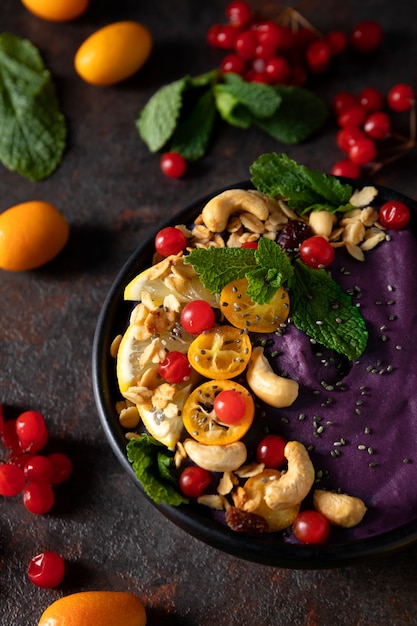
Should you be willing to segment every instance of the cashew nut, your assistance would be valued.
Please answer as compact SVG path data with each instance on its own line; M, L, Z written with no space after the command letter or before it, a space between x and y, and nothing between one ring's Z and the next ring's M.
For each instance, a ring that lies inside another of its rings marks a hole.
M276 408L282 408L292 405L295 400L298 396L299 388L299 384L294 380L277 375L272 369L267 359L264 355L262 347L258 346L253 348L251 358L248 365L246 375L247 383L256 396L267 404Z
M326 210L320 210L318 211L311 211L309 218L309 225L315 235L316 235L328 238L332 232L334 224L336 223L337 219L335 215Z
M191 460L201 467L210 471L219 472L233 471L240 467L246 461L247 455L246 446L241 442L236 442L224 445L206 445L191 439L184 440L184 448Z
M322 490L315 490L313 496L313 502L316 509L326 517L331 524L347 528L351 528L359 524L366 513L367 509L363 501L359 498L345 494L338 493Z
M217 195L206 204L202 211L202 218L205 225L211 232L218 233L225 230L230 216L237 213L245 212L253 215L261 221L265 221L269 215L269 211L266 199L242 189L229 189Z
M287 509L301 503L303 499L307 496L315 480L315 473L314 468L307 451L304 445L297 441L290 441L285 445L284 454L288 461L288 469L278 480L274 480L265 487L265 500L268 506L275 510Z

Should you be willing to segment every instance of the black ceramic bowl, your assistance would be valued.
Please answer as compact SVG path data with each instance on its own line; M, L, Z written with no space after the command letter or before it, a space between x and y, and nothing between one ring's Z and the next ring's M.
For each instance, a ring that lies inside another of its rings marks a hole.
M222 523L215 520L206 507L191 504L175 507L162 504L155 505L164 516L188 533L209 545L225 552L249 561L285 568L314 569L346 566L389 554L407 546L417 539L417 519L383 533L363 539L322 545L303 545L295 543L285 543L275 534L247 535L235 532ZM110 345L117 334L124 332L132 304L123 300L124 288L138 273L150 266L154 248L153 235L133 253L122 268L107 296L98 320L93 347L93 382L95 398L102 426L113 450L125 470L137 484L142 497L147 497L136 478L126 455L126 441L125 434L119 423L115 405L121 398L117 385L114 360L110 355ZM164 224L159 224L155 232L164 226L182 223L191 224L209 198L224 190L219 191L197 201ZM379 186L379 200L398 199L408 204L414 214L417 208L416 202ZM342 178L342 182L348 182L355 188L365 186L357 181ZM248 181L227 187L232 188L252 187Z

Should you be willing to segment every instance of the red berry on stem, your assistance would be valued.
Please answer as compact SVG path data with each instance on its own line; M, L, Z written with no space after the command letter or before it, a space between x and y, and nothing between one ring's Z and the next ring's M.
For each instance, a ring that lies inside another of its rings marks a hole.
M358 165L364 165L374 160L377 154L377 152L374 141L366 137L358 140L351 147L348 154L350 160Z
M339 92L334 96L332 104L332 108L334 113L338 116L349 109L358 104L356 97L352 93L348 92Z
M383 36L383 32L380 24L372 20L366 20L368 21L363 21L357 24L352 31L350 37L350 42L352 46L357 52L364 53L369 53L373 52L379 48L382 42Z
M359 166L348 159L344 159L339 161L335 163L331 169L331 174L335 176L349 177L355 179L359 178L361 171Z
M209 45L214 48L218 48L228 50L232 50L234 47L235 41L239 31L235 26L228 24L215 24L210 27L207 33L207 40Z
M359 140L365 137L364 132L360 129L356 127L348 127L346 128L342 128L337 134L337 144L340 149L347 154L348 154L351 147Z
M33 451L33 447L43 442L46 443L45 436L47 434L47 430L44 418L38 411L25 411L17 417L15 425L16 431L21 446L24 450L30 446Z
M322 73L328 69L332 55L332 51L329 43L325 39L320 39L315 41L308 46L306 53L306 61L311 71L315 73Z
M379 220L382 226L389 229L400 230L406 227L410 219L410 211L408 206L400 201L393 200L385 202L380 208L379 215Z
M39 482L35 483L31 483L27 484L23 492L23 502L26 508L32 513L42 515L50 511L54 504L55 498L54 493L50 485L44 482Z
M14 464L4 463L0 466L0 495L7 497L13 497L20 493L25 488L26 482L25 476L22 468Z
M415 96L414 91L410 85L401 83L392 87L388 93L387 98L387 102L390 109L396 112L404 112L410 110L414 104L415 100Z
M12 455L18 455L21 451L19 440L16 431L16 420L8 420L4 422L3 431L1 435L1 439L4 446L11 450Z
M183 156L176 152L167 152L161 155L160 162L160 166L161 170L167 177L174 178L178 178L182 177L185 173L187 168L187 163Z
M261 44L267 44L276 50L282 51L289 50L293 44L293 34L290 28L286 26L280 25L268 20L266 20L257 24L255 30L257 41Z
M360 105L364 107L368 112L378 111L382 109L384 102L384 96L380 90L370 87L368 88L364 88L360 93L358 97L358 101Z
M53 468L53 474L50 480L50 485L55 485L60 484L67 480L73 471L73 464L71 460L67 454L59 452L56 452L49 455L48 458Z
M155 238L155 250L162 256L167 257L172 255L176 255L185 249L187 245L187 239L184 234L179 228L173 227L165 227L158 232Z
M248 30L240 33L236 38L234 47L237 54L246 60L250 60L256 58L256 50L258 45L256 35L254 31Z
M63 558L58 553L49 551L45 551L32 558L29 564L27 573L29 578L33 584L40 588L53 588L58 586L63 580L65 573L65 563Z
M246 68L246 64L245 59L236 54L231 53L231 54L225 56L221 63L220 69L222 73L228 73L230 72L242 75L245 73Z
M28 459L23 468L24 474L28 482L45 482L49 483L52 478L53 474L53 469L52 465L50 461L46 456L40 455L33 455Z
M363 127L366 134L373 139L381 140L387 137L390 133L391 121L388 115L381 111L375 111L368 116L365 121Z
M353 127L360 127L363 123L365 119L367 113L365 109L360 105L356 104L356 105L344 111L338 116L337 121L338 125L342 128Z
M250 5L242 0L236 0L231 2L226 8L225 13L227 17L231 23L238 27L244 27L249 23L253 16L253 11Z
M342 53L346 49L348 42L348 38L346 34L342 31L335 30L330 32L325 35L325 39L329 44L333 55L338 55Z
M285 83L288 79L291 73L291 69L287 61L284 57L276 56L271 58L266 62L265 69L265 73L267 77L269 83L274 84L280 84Z

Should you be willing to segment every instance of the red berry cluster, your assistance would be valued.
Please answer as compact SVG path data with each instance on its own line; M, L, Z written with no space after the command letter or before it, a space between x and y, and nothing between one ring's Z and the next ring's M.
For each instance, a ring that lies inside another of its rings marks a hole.
M73 468L72 460L65 454L57 452L46 455L40 453L48 439L48 431L44 418L39 412L30 410L22 413L15 419L4 420L2 408L0 404L0 434L2 443L9 451L9 458L0 462L0 495L7 497L13 497L19 494L23 495L23 502L28 511L35 514L44 514L51 510L55 501L54 487L63 482L71 475Z
M375 21L363 21L356 25L349 34L336 29L322 36L297 10L289 7L285 8L274 19L265 19L255 14L250 5L243 0L234 0L226 8L225 12L228 22L212 25L208 30L207 39L210 46L228 52L221 62L222 73L232 72L240 75L249 82L261 82L272 85L285 84L301 86L306 83L309 74L321 74L329 68L333 59L349 47L360 53L369 53L379 48L383 37L381 26Z
M334 164L331 173L335 175L357 178L361 175L362 167L372 165L373 171L394 160L410 149L415 146L415 125L413 120L415 113L415 95L412 86L402 83L394 86L389 90L386 96L378 89L371 87L364 88L357 97L350 92L340 92L333 98L333 109L339 129L337 135L337 144L341 151L345 153L346 157ZM393 131L392 124L392 113L400 113L410 111L410 136L406 138Z

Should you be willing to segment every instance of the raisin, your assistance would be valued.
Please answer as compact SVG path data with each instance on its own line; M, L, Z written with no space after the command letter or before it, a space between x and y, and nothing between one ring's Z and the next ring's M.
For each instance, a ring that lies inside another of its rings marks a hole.
M279 234L277 240L278 243L285 252L297 252L301 243L313 234L311 229L308 224L300 220L290 220Z
M229 527L235 532L258 533L267 532L269 528L267 521L261 516L254 513L247 512L232 506L226 510L226 521Z

